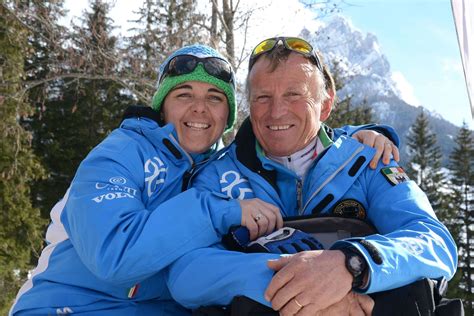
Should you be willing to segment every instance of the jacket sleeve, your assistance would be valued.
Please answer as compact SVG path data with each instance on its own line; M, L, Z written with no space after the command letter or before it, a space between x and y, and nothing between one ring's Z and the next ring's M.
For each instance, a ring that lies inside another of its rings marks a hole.
M173 298L187 308L195 309L201 306L224 305L230 304L233 298L240 295L246 296L268 306L271 304L264 299L264 293L274 273L267 265L267 260L280 258L277 254L256 253L248 254L222 249L220 245L195 250L186 254L170 265L167 275L167 284Z
M105 148L107 143L93 151L81 164L65 199L65 206L61 216L62 223L73 245L84 264L99 278L112 283L122 285L132 285L158 272L180 256L194 249L211 245L220 240L222 234L227 232L230 226L240 223L241 211L237 201L228 200L208 192L202 192L192 189L172 197L181 189L172 189L173 185L181 187L181 182L174 179L175 175L170 174L164 179L160 190L156 189L150 197L163 200L155 209L147 209L142 201L147 192L146 181L140 152L135 147L128 145L119 150L115 148Z
M228 305L235 296L243 295L270 306L269 302L264 299L264 292L273 275L273 271L267 267L267 260L279 258L278 254L248 254L226 250L219 242L212 247L197 249L184 255L171 264L167 270L167 283L171 294L177 302L188 308L194 309L200 306ZM216 194L222 194L217 163L208 165L193 180L193 186L200 191L210 191Z
M398 147L400 146L400 141L399 137L394 128L389 125L381 124L367 124L363 125L346 125L339 128L334 128L335 139L344 134L351 136L357 132L363 130L372 130L382 134L383 135L388 138Z
M337 242L333 245L332 249L342 248L351 245L361 251L369 265L370 277L368 286L364 292L371 293L399 287L411 283L424 277L435 278L445 277L449 280L454 275L457 265L457 251L455 243L447 228L437 219L426 196L412 180L393 185L381 174L380 167L376 170L366 170L363 181L366 182L369 207L367 211L368 218L378 230L379 234L368 236L364 238L353 238ZM390 166L397 167L394 162Z

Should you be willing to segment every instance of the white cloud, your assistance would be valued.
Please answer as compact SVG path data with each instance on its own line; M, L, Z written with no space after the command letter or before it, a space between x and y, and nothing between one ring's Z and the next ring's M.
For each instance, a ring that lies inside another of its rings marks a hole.
M454 72L456 72L463 76L463 71L462 64L460 60L460 58L444 58L441 62L443 72L447 74L451 74Z
M253 11L249 26L249 33L258 41L268 37L281 35L294 36L298 35L304 27L314 29L315 19L315 13L305 7L302 3L297 0L278 1L270 0L259 0L258 2L246 0L241 3L242 9ZM248 43L252 46L258 43Z
M401 72L397 71L393 72L391 77L396 87L399 92L401 99L411 105L420 105L421 103L415 95L413 87L404 76Z

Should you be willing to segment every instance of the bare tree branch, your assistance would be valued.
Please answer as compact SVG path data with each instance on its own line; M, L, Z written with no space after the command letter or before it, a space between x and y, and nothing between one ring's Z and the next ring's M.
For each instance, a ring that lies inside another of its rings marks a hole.
M151 97L151 96L135 89L134 84L130 85L131 78L123 78L123 79L116 75L94 75L83 73L70 73L66 74L62 74L38 80L26 82L21 90L12 96L16 98L23 97L26 92L31 89L35 87L49 83L54 81L66 79L87 80L105 80L112 81L118 84L124 88L129 90L136 96L139 101L144 103L148 103ZM133 78L133 81L138 82L140 87L147 86L145 87L151 90L154 89L154 85L150 80L146 80L137 78Z

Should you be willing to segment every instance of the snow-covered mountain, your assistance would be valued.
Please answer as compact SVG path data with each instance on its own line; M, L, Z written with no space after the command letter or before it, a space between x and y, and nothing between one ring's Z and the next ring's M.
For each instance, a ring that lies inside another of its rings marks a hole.
M397 131L401 139L402 165L409 160L406 149L406 135L423 107L409 104L404 100L393 79L389 62L381 50L376 36L370 33L365 34L354 28L348 20L341 16L335 16L332 20L322 27L315 31L304 29L300 35L311 42L315 47L323 53L326 63L330 65L336 62L339 69L347 79L344 88L338 92L338 97L341 99L348 95L352 95L353 104L360 104L365 99L373 109L373 117L377 122L392 125ZM444 158L443 164L446 165L450 153L453 147L453 139L460 128L444 119L439 114L423 109L430 119L430 127L437 135L438 144L442 150Z

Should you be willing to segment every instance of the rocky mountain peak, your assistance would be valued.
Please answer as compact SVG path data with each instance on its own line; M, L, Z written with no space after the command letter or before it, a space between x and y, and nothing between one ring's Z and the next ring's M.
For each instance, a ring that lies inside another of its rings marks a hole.
M389 61L384 54L378 42L376 35L369 33L364 33L354 27L350 21L341 15L336 15L324 25L315 30L303 29L300 35L308 40L317 49L322 52L325 61L332 69L336 65L342 77L346 78L344 87L338 93L339 100L351 95L354 106L366 100L373 110L373 117L376 122L392 125L400 135L402 158L406 164L409 160L406 148L406 136L417 115L423 109L430 119L430 128L434 131L444 131L437 134L438 144L441 148L445 157L444 164L446 164L453 145L452 139L457 133L460 128L445 120L437 114L419 106L410 105L403 99L393 79Z

